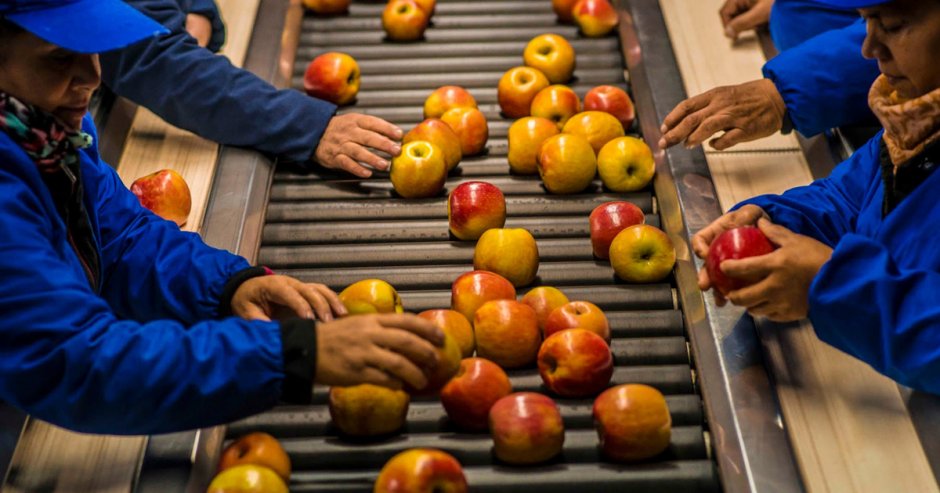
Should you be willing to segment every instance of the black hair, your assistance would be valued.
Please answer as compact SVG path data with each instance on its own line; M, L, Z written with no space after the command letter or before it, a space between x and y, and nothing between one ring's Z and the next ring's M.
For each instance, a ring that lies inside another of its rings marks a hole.
M9 41L13 36L23 32L24 30L20 27L12 22L0 16L0 60L1 62L6 55L2 49L3 47L8 45Z

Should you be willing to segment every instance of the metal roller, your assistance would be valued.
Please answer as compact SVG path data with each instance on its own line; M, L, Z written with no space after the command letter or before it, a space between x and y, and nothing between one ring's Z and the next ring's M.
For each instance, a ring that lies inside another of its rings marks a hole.
M624 310L637 310L636 315L643 318L653 316L646 310L676 309L674 294L673 290L665 285L630 285L621 284L601 286L575 286L565 287L564 291L570 300L588 300L607 311ZM407 310L416 312L436 308L450 307L451 289L446 290L400 291L404 305ZM529 289L519 289L518 293L523 293ZM677 311L680 318L682 314Z
M426 56L436 56L443 50L456 57L509 56L514 57L521 62L520 41L506 41L489 43L417 44L409 47L410 58L418 58ZM344 47L344 52L355 58L360 64L368 60L379 60L403 58L400 47L391 44L363 47L352 46ZM575 52L594 53L610 52L617 49L617 41L613 38L602 38L598 39L581 39L569 40ZM331 50L326 47L301 47L297 52L298 58L308 60ZM307 66L300 64L301 68L305 70Z

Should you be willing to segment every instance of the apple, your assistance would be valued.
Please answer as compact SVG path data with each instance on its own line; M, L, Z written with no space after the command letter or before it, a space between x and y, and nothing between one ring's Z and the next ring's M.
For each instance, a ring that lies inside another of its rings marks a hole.
M506 369L520 368L535 363L538 352L541 336L535 311L529 306L513 299L500 299L484 303L474 314L474 327L477 343L477 356L488 359Z
M609 141L598 155L598 172L605 186L610 190L616 192L631 192L641 190L649 184L655 173L655 163L649 146L642 140L634 137L626 136Z
M557 125L550 120L539 117L525 117L515 121L510 127L508 133L508 161L511 171L516 174L525 175L537 174L537 155L542 144L546 139L559 133Z
M488 124L485 116L479 109L470 107L459 107L449 109L441 116L441 120L448 124L459 138L463 155L468 156L479 154L485 149L489 134Z
M612 31L618 24L618 16L616 10L608 0L580 0L574 6L572 13L576 23L579 27L582 34L587 37L601 37L606 35Z
M305 91L308 95L331 102L340 106L348 104L354 100L360 88L361 72L354 58L344 53L334 52L329 52L316 57L308 66L305 72L303 82Z
M671 416L665 398L656 388L640 384L624 384L607 389L596 398L593 407L593 417L598 435L601 449L608 459L618 462L626 462L650 458L659 454L669 447L671 436Z
M389 40L398 41L415 41L422 38L429 21L429 13L424 10L413 0L390 0L383 11L382 18L382 26Z
M224 470L214 477L207 489L207 493L289 493L288 488L284 481L274 471L267 467L251 464L243 464Z
M608 113L616 117L625 130L629 130L631 127L635 118L635 110L634 105L628 94L623 90L617 87L609 85L603 85L592 88L585 96L584 101L584 109L587 111L600 111Z
M546 387L560 397L585 397L595 395L607 387L613 374L614 364L613 356L607 342L595 333L584 328L571 328L553 334L545 339L540 348L537 358L539 373Z
M676 261L676 253L672 242L665 232L653 226L645 224L640 224L625 228L616 236L611 244L609 254L611 263L617 276L625 281L639 283L660 281L669 275Z
M436 395L441 389L458 372L462 358L462 354L461 349L455 337L445 331L444 346L435 349L437 353L437 364L426 371L427 383L422 389L416 389L407 384L405 390L413 395L420 396Z
M502 228L506 219L506 207L504 195L498 187L487 182L471 181L460 184L450 192L447 202L449 229L459 240L476 240L487 230L493 228Z
M290 459L278 440L269 434L262 432L254 432L240 437L225 447L222 452L218 468L218 472L243 464L252 464L266 467L272 470L286 482L290 481L291 465Z
M378 279L367 279L353 283L340 292L339 298L346 308L349 315L375 313L403 313L404 311L401 298L395 289L388 282Z
M585 190L591 183L596 173L596 158L593 150L588 140L583 136L563 133L551 137L544 142L539 151L538 168L540 176L547 190L554 194L573 194Z
M523 58L525 65L540 70L552 84L561 84L566 83L571 79L575 69L576 59L574 50L569 42L561 35L546 33L537 36L531 39L526 46L523 53Z
M710 244L705 266L712 285L723 295L742 288L750 284L743 280L727 276L720 268L720 264L725 260L740 259L768 254L774 251L775 247L768 239L760 229L754 226L743 226L724 231Z
M565 23L571 23L574 19L572 13L573 8L577 0L552 0L552 7L560 22Z
M533 283L538 270L539 260L538 248L535 239L528 230L520 228L495 228L485 231L476 244L473 257L474 269L493 272L507 278L516 288Z
M593 253L595 257L607 260L609 256L610 245L618 233L629 226L645 223L645 216L642 210L633 203L625 201L605 202L594 208L589 217L589 227Z
M513 391L509 378L501 367L485 358L465 358L461 363L459 371L441 391L441 402L450 419L460 428L469 431L482 431L487 429L489 410L495 402Z
M436 6L436 0L414 0L422 10L428 14L429 18L434 14Z
M459 163L462 158L461 146L459 138L449 126L441 120L437 118L430 118L425 120L417 125L404 135L402 141L403 145L413 141L427 141L439 147L443 153L444 159L448 172L455 168Z
M623 127L616 118L608 113L597 111L584 111L573 116L566 122L562 130L563 133L577 134L585 137L590 143L595 153L599 152L605 144L616 138L625 136Z
M423 108L424 114L424 118L439 118L449 109L460 107L466 107L477 108L477 103L474 97L465 89L459 86L448 85L440 87L432 92L425 101Z
M333 423L344 435L356 437L374 437L396 432L404 426L410 401L410 395L404 391L371 384L361 384L356 386L330 388L328 409Z
M515 300L516 292L511 282L499 275L491 272L475 270L461 275L455 280L452 286L451 308L465 316L470 322L474 323L474 315L478 308L488 301L506 299Z
M574 301L565 304L553 310L549 315L546 320L543 334L546 338L564 330L574 328L580 328L593 332L609 343L611 336L609 321L601 308L591 302L583 301Z
M395 191L403 198L428 198L436 196L443 190L448 170L442 150L434 144L426 141L412 141L402 146L401 153L392 159L389 175Z
M461 464L451 455L440 450L427 448L416 448L403 451L392 457L382 468L374 484L373 493L466 493L468 489L467 483Z
M303 0L303 4L305 8L319 15L335 15L347 12L350 4L352 0Z
M570 302L567 296L560 290L554 287L548 286L540 286L530 290L522 297L520 301L532 307L535 311L537 316L539 329L544 331L545 323L550 313L555 309Z
M489 411L489 426L494 442L494 453L498 459L509 464L524 465L540 463L549 460L561 452L564 442L564 426L558 407L550 397L532 392L521 392L508 395L495 403Z
M137 179L132 183L130 190L138 199L141 205L164 219L174 222L179 226L185 224L191 210L191 195L189 187L181 175L172 169L164 169Z
M562 85L552 85L539 91L533 99L530 110L530 116L545 118L554 122L560 131L563 127L568 119L581 111L581 102L577 95L570 87Z
M439 327L447 334L453 337L461 352L462 357L467 357L472 356L475 348L475 340L472 326L465 316L458 312L448 309L434 309L421 312L417 316L430 321Z
M499 81L497 89L498 102L504 116L511 118L518 118L528 116L530 111L531 103L537 93L551 84L543 73L538 69L526 66L518 66L510 69L503 75Z

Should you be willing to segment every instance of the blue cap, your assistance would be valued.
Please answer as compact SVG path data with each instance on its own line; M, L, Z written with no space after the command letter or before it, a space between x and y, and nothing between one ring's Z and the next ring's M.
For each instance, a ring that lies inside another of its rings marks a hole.
M878 5L889 3L894 0L815 0L816 3L822 4L837 8L847 9L854 9L872 7Z
M0 0L0 16L50 43L75 52L88 54L104 52L124 47L147 38L168 33L166 28L120 0Z

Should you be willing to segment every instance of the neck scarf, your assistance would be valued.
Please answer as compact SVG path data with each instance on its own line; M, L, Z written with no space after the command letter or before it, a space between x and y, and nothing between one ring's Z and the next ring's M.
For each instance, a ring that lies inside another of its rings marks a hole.
M90 135L82 131L69 129L52 115L34 106L22 102L0 90L0 130L8 134L16 143L20 145L34 162L42 173L54 173L62 169L67 170L79 160L78 149L89 147L94 142Z
M876 79L869 93L869 105L885 129L884 140L892 162L897 167L923 152L925 148L934 142L940 140L940 88L914 99L906 99L900 96L890 84L885 76L881 75Z

